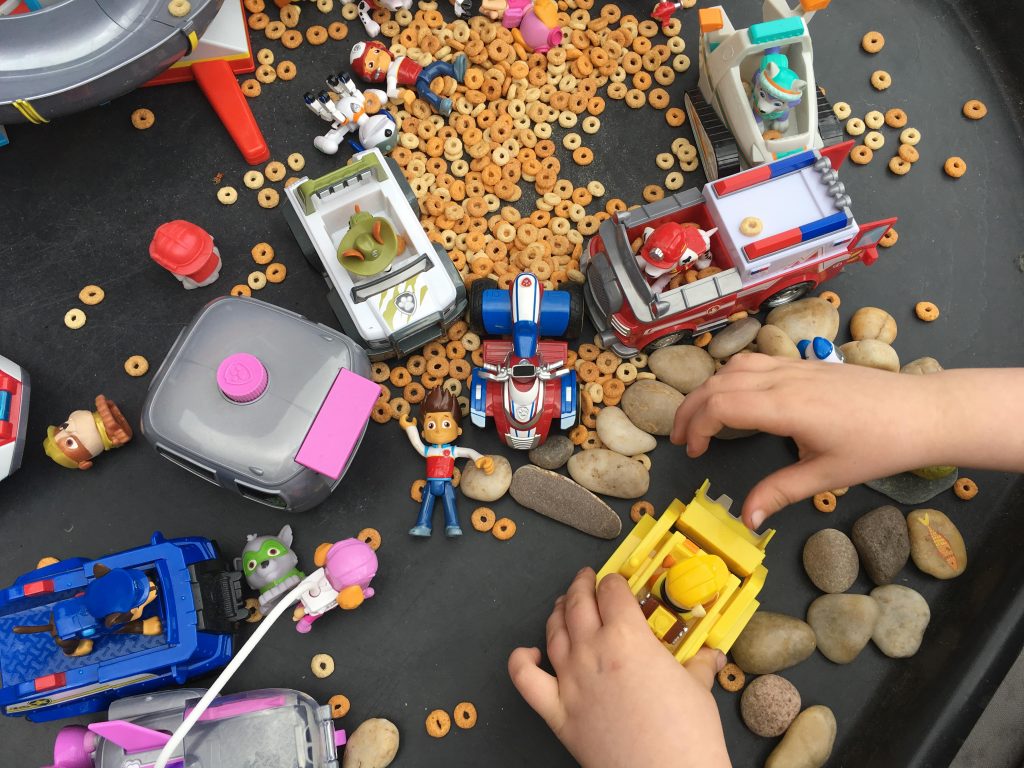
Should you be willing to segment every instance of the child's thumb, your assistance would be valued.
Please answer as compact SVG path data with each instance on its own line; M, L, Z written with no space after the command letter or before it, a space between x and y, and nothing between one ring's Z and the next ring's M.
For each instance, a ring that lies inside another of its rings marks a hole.
M715 676L723 667L726 662L725 655L720 651L704 646L693 657L683 665L694 678L708 689L712 688Z
M750 491L743 505L742 516L745 523L751 530L757 530L766 519L787 506L807 498L822 491L829 483L821 469L821 459L812 459L797 462L773 473L762 480Z

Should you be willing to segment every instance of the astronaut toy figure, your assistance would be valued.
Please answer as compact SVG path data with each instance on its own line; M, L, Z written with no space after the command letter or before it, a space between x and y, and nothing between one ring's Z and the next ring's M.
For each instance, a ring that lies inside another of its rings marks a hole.
M327 612L335 608L350 610L357 608L367 599L373 597L376 591L369 585L377 572L378 560L373 547L359 539L351 538L332 543L323 543L318 547L314 556L314 562L319 569L306 578L308 587L293 612L297 631L304 634L309 632L314 622Z
M806 360L816 360L831 363L844 363L845 359L842 351L826 338L820 337L814 337L812 340L804 339L798 342L797 348L802 358Z
M423 490L421 509L416 524L409 532L414 537L430 537L432 532L432 519L436 500L440 499L443 503L445 518L445 535L451 538L463 535L457 514L455 494L452 482L456 458L469 458L489 476L494 470L494 460L472 449L453 446L453 441L463 432L459 424L461 413L457 398L440 386L428 391L421 405L422 431L423 441L416 429L416 420L404 415L399 421L414 449L426 458L426 485Z
M106 451L123 446L132 439L133 433L130 425L114 402L106 399L103 395L98 395L95 400L96 411L74 410L61 425L48 427L47 436L43 442L44 451L55 463L67 468L86 470L92 466L92 460Z
M343 140L347 138L356 145L356 151L376 148L387 155L397 144L399 134L395 121L385 112L371 114L367 107L367 95L375 97L382 106L387 100L386 94L376 89L368 89L365 93L356 88L347 74L341 73L327 78L327 86L340 97L335 102L326 90L321 90L318 95L311 92L306 93L304 99L307 106L312 112L331 124L331 129L325 134L314 139L314 146L323 153L330 155L336 154Z
M651 284L652 293L660 293L674 276L690 268L703 269L711 265L710 238L717 232L717 228L706 231L696 226L667 222L655 228L648 227L644 231L644 242L636 256L637 262Z
M271 535L265 536L249 535L241 557L235 560L235 567L241 569L249 587L259 591L259 607L262 612L268 612L275 603L303 579L305 575L298 567L298 557L291 548L293 538L291 526L286 524L276 536Z
M452 99L438 95L431 90L431 82L445 76L451 77L459 83L463 82L469 61L464 53L457 54L451 62L437 61L423 67L404 55L396 57L379 41L360 42L351 47L350 62L358 78L373 84L385 84L388 99L398 98L398 85L414 87L419 96L429 103L434 110L445 116L451 115Z

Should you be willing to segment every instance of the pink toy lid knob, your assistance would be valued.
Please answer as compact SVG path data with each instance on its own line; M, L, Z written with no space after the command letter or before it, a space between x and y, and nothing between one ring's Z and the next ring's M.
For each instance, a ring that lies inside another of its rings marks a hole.
M257 357L247 353L236 353L224 358L218 367L216 376L219 389L230 400L237 403L246 403L254 401L263 394L268 384L268 375L266 369Z

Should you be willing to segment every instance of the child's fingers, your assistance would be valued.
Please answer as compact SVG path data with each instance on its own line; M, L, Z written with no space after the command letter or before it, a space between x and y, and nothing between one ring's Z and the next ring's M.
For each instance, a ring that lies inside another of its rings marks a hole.
M546 624L546 639L548 656L554 668L557 673L570 652L571 648L571 641L566 627L565 612L566 596L561 596L556 601L554 609Z
M725 656L722 652L705 646L700 649L693 657L684 664L685 669L703 686L709 690L712 688L715 676L723 667L726 661Z
M756 531L767 518L789 505L810 497L831 487L842 485L828 469L827 461L819 457L806 460L802 460L779 470L762 479L748 494L743 505L742 517L747 526Z
M626 581L622 576L615 572L604 577L598 585L597 590L597 602L601 618L604 625L619 623L630 624L646 624L646 620L643 615L636 597L632 594Z
M564 720L564 716L559 698L558 679L539 668L541 654L538 648L520 648L515 649L509 658L508 665L509 674L514 686L530 707L534 709L548 724L557 733Z
M689 456L694 457L702 455L707 449L713 436L726 426L738 429L755 429L772 431L768 426L774 416L769 398L761 391L743 390L739 391L713 392L703 400L702 407L687 420L683 439ZM685 400L682 407L688 405Z
M710 378L687 397L676 412L671 435L672 442L679 444L685 441L689 426L695 418L706 410L712 401L728 400L737 393L750 392L763 392L773 387L773 377L756 370L735 369L730 375L725 375L726 366L723 372ZM688 452L692 457L697 455L692 447L688 445ZM742 355L747 358L752 355Z
M577 575L567 591L564 608L565 614L565 622L570 639L573 644L584 641L593 635L601 626L601 617L598 610L595 587L595 572L589 567L581 570Z

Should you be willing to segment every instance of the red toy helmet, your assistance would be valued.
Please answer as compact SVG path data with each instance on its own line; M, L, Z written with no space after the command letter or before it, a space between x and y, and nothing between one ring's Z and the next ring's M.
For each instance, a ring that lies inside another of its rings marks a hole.
M370 41L361 41L356 43L352 48L350 54L350 63L360 78L375 82L380 81L379 77L375 79L372 71L367 71L366 55L371 50L376 50L383 51L392 61L394 57L385 45L378 41L374 40Z
M707 253L710 247L710 237L717 230L705 231L693 225L687 226L672 222L668 222L657 227L646 239L640 250L640 255L646 263L645 269L650 272L664 272L678 266L686 266L694 262Z
M149 246L150 257L159 265L177 275L191 277L197 280L205 279L216 267L216 258L213 252L213 237L199 226L184 220L173 220L158 227Z

